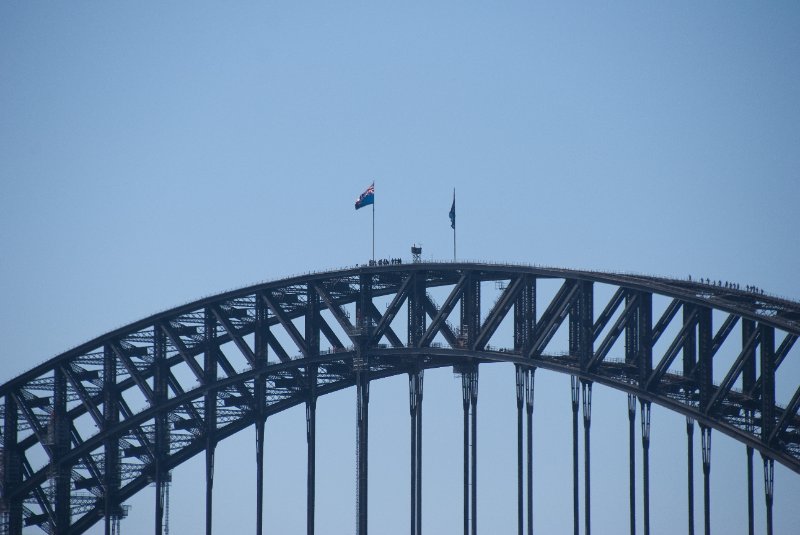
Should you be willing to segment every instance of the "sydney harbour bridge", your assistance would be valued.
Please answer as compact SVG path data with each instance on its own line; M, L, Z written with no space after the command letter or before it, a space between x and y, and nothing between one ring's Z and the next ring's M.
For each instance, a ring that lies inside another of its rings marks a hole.
M320 396L353 387L356 393L356 533L367 534L369 384L396 375L408 377L410 425L410 534L422 535L422 416L425 369L452 368L461 378L463 410L463 534L477 535L478 370L491 363L513 363L516 376L517 444L517 533L533 533L533 423L535 371L540 368L572 376L573 533L591 533L591 425L592 387L596 383L628 394L630 532L636 534L638 512L645 535L650 532L649 465L650 410L653 403L686 417L686 462L687 533L695 533L695 519L710 534L711 432L718 431L741 443L746 451L748 532L754 533L755 507L765 508L766 533L772 533L774 462L800 474L800 377L781 376L783 363L800 333L800 303L728 284L624 274L484 263L402 263L398 261L305 275L259 284L207 298L137 321L59 355L0 386L2 445L2 534L40 531L62 534L82 533L102 521L107 534L118 533L126 501L149 485L155 485L155 534L163 534L171 471L192 457L204 453L206 470L206 532L211 534L215 447L224 439L253 425L256 432L256 533L263 533L264 429L267 418L294 406L305 406L307 447L307 533L315 532L316 405ZM694 511L695 430L701 445L703 511ZM783 407L776 402L776 383L779 379L795 393ZM642 473L636 474L634 458L641 447ZM583 467L579 463L579 442L583 448ZM721 359L721 347L734 358Z

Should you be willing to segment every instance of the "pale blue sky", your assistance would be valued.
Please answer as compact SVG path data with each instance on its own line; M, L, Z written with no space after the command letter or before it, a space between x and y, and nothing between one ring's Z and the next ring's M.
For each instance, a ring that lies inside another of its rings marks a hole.
M659 5L631 2L591 5L522 2L486 3L293 2L43 3L8 1L0 5L0 285L1 382L87 339L165 308L226 289L299 272L362 263L370 254L370 215L352 210L355 197L375 179L378 256L407 256L411 242L423 243L425 258L449 259L452 237L447 216L453 187L458 191L459 257L721 279L759 285L769 292L800 299L797 220L800 180L800 8L795 2L671 2ZM460 524L460 390L447 372L429 374L426 393L425 526L428 533L456 533ZM513 372L508 367L482 371L481 531L510 532L515 527L514 470L514 435ZM406 533L407 416L405 382L398 380L373 388L371 523L374 533ZM568 380L543 372L538 379L536 425L554 436L537 435L537 530L566 532L570 524L571 490L550 467L569 469ZM352 532L353 392L321 401L319 533ZM626 529L625 396L597 388L593 430L596 533ZM269 529L290 534L304 530L304 422L300 409L271 419L268 433L274 440L269 473L289 479L286 491L269 491ZM683 463L683 419L657 408L653 432L654 534L683 528ZM218 528L252 529L252 434L249 430L221 445L218 460ZM744 447L714 435L714 530L742 531ZM202 497L199 459L175 472L173 532L197 532L203 519L191 517ZM777 532L786 532L800 520L793 503L800 495L798 476L777 469ZM152 489L135 499L126 533L151 529ZM756 489L759 515L764 507L759 479Z

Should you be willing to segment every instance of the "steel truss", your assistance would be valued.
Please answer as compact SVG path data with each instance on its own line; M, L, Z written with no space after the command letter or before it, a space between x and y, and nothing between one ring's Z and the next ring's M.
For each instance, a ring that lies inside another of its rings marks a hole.
M163 508L172 470L193 456L205 451L207 471L207 529L210 533L215 444L253 424L257 427L258 533L262 522L264 425L269 416L299 404L306 404L308 452L308 534L314 531L315 408L318 396L357 386L358 471L357 532L366 534L367 435L369 382L400 374L409 374L412 445L411 533L421 534L422 379L425 368L452 367L463 375L465 422L465 477L470 476L472 495L465 494L465 532L476 533L477 365L507 361L517 366L519 532L523 532L522 407L527 406L528 448L528 533L532 532L531 438L534 370L542 368L572 375L575 425L577 420L579 385L583 400L585 451L585 532L589 533L589 444L591 384L599 383L628 393L631 430L637 399L642 407L644 456L649 442L649 406L654 403L686 415L689 445L694 420L702 430L706 487L710 466L710 433L713 428L747 445L751 473L754 449L764 458L766 498L771 525L773 461L800 474L800 387L785 408L775 404L775 385L780 366L800 334L800 304L754 293L694 282L605 273L501 265L420 263L353 268L268 282L197 301L123 327L58 356L0 386L3 530L15 535L27 526L37 526L47 533L81 533L103 519L110 534L125 514L124 501L153 482L156 486L156 533L163 532ZM724 343L738 344L738 356L716 385L713 374L714 356ZM489 345L504 319L514 323L514 342L509 348ZM502 291L492 308L481 314L481 284L495 282ZM561 286L537 314L538 281L555 281ZM595 318L596 283L617 289ZM554 351L552 342L561 325L568 325L569 351ZM653 296L670 300L664 312L654 316ZM727 337L739 321L742 333L740 342ZM447 293L440 306L431 295L432 290ZM714 330L712 312L727 316ZM663 337L666 351L654 355L655 344ZM408 311L407 325L396 318L405 306Z

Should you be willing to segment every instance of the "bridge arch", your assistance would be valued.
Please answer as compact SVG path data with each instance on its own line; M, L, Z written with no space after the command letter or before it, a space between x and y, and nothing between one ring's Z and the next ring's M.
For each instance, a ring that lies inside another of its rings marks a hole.
M60 355L0 386L3 451L3 503L8 533L20 533L23 526L39 526L46 532L81 533L102 519L110 521L123 515L122 503L151 482L164 485L170 471L201 451L212 457L217 442L251 425L262 426L267 416L303 403L312 419L317 397L356 385L366 414L369 381L407 373L414 383L425 368L452 367L464 377L465 424L479 364L506 362L516 364L522 393L517 393L521 412L532 370L543 368L573 376L577 391L596 382L628 393L648 408L652 402L698 421L704 434L715 428L795 472L800 472L800 380L788 377L793 393L784 407L776 401L776 379L800 332L800 303L724 285L635 275L525 266L466 263L423 263L357 267L272 281L213 296L154 315L104 335ZM735 347L721 370L717 354L725 344ZM360 446L367 447L365 414ZM494 286L493 298L486 302L487 285ZM309 499L310 520L313 524L313 499ZM505 330L504 343L495 342Z

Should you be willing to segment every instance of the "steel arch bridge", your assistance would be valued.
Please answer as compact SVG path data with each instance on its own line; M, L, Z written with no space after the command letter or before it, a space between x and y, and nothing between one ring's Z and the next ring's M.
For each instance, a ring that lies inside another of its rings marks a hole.
M574 530L581 524L578 491L578 416L582 411L584 432L584 531L590 535L590 457L591 387L596 382L629 394L631 532L635 533L634 422L640 408L643 460L644 531L649 532L649 415L652 402L687 416L689 528L693 532L692 436L697 421L702 438L706 534L710 530L709 505L710 433L713 428L746 445L748 456L748 497L750 533L753 529L753 451L763 456L768 532L772 530L772 477L774 460L800 474L800 378L780 376L781 366L800 333L800 304L729 284L551 268L480 263L403 263L397 262L310 274L264 283L210 297L154 315L104 335L60 355L0 386L2 422L2 533L15 534L32 525L48 533L82 533L102 519L107 534L118 531L126 500L149 484L156 483L156 534L163 532L164 502L172 469L203 451L206 458L206 526L210 534L214 451L217 442L254 424L257 438L257 533L262 527L264 422L268 416L300 404L306 405L308 453L307 532L314 533L316 399L320 396L355 385L357 393L357 533L366 534L369 381L401 374L408 374L411 423L411 533L421 534L421 473L423 370L451 366L462 378L464 421L464 533L476 534L476 468L478 365L505 361L516 366L518 442L518 533L532 533L531 442L535 369L542 368L572 375ZM776 404L776 381L779 377L795 391L785 408ZM523 435L527 435L527 493L524 486ZM722 347L735 357L719 362Z

